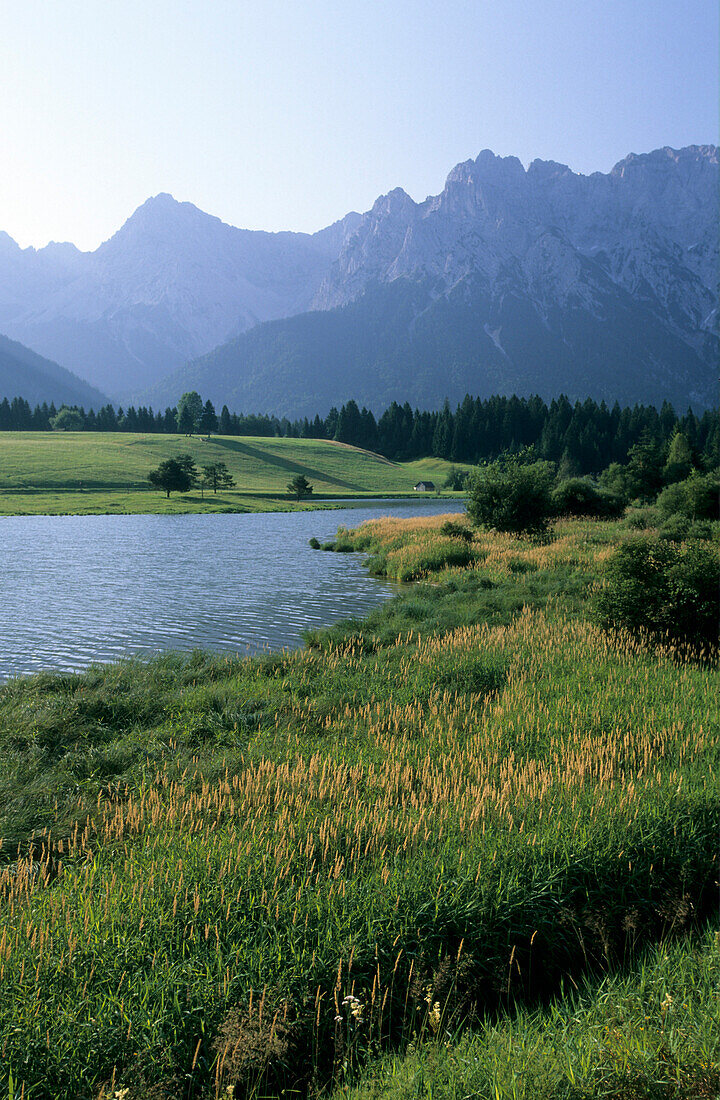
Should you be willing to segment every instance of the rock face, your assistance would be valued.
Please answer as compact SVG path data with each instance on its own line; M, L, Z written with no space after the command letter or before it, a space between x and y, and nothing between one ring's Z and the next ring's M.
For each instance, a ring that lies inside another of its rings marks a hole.
M230 407L297 415L313 414L352 397L377 409L394 399L425 406L471 393L511 392L627 400L706 405L717 401L718 150L710 145L627 156L609 174L577 175L564 165L535 160L526 171L516 157L498 158L488 150L451 170L442 193L417 204L400 188L378 199L364 216L353 214L315 235L240 231L162 194L144 204L112 239L89 255L65 245L23 251L0 234L0 329L70 367L110 392L172 403L189 386Z
M349 302L372 280L389 282L399 277L431 277L445 294L468 275L480 275L490 288L511 286L540 300L544 308L562 306L578 295L588 306L594 298L579 273L592 271L580 258L590 259L606 277L652 310L679 335L699 347L712 324L718 277L718 149L713 146L692 146L678 151L666 148L641 156L630 154L609 173L584 177L555 162L534 161L526 172L516 157L500 158L488 150L451 170L443 193L417 205L399 189L378 200L348 242L314 300L314 307L325 309Z
M192 384L219 401L291 415L310 414L351 398L377 409L396 399L422 406L496 392L598 398L703 407L717 401L718 156L716 147L700 146L627 157L607 175L578 176L559 163L534 161L526 171L516 158L500 158L487 151L453 169L441 194L417 204L399 188L378 200L349 237L313 299L314 314L260 326L177 373L155 394L169 397Z
M71 245L52 244L41 250L21 249L5 235L0 236L0 330L63 363L111 393L122 396L147 387L181 363L203 353L261 321L291 315L308 308L315 290L360 215L351 215L316 235L244 231L230 226L187 203L180 203L162 193L142 205L113 237L91 253L80 253Z

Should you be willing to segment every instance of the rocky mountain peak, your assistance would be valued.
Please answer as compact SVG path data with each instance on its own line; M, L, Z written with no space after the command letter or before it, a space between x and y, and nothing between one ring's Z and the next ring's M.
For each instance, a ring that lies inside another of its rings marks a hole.
M90 254L63 243L38 250L21 248L0 232L0 330L78 373L120 399L145 390L176 367L264 323L357 303L360 317L365 292L398 330L389 343L400 348L424 310L472 310L463 321L480 356L486 340L498 371L514 358L516 377L521 378L532 341L546 347L544 364L587 355L593 342L616 339L606 354L618 358L633 341L633 355L645 364L642 340L654 342L648 368L666 358L665 345L675 340L674 363L686 353L704 363L714 347L708 327L715 308L718 265L718 148L700 145L628 155L608 174L577 175L565 164L535 159L526 171L516 156L501 157L487 149L451 169L442 192L417 204L400 186L379 197L367 214L351 214L316 234L255 232L236 228L165 192L141 204L115 235ZM406 319L382 303L385 291L408 308ZM449 336L445 334L424 365L442 361Z
M406 217L413 214L418 206L402 187L397 187L384 195L377 198L370 212L370 218L389 217Z

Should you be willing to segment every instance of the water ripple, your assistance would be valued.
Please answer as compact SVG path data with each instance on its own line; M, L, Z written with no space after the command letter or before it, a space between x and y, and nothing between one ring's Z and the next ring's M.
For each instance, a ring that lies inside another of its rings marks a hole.
M415 499L410 502L386 502L326 512L173 516L9 517L0 519L0 679L44 669L75 670L96 662L172 649L206 648L243 654L300 645L303 631L351 616L363 616L394 594L394 586L369 576L358 556L319 553L309 549L308 538L332 539L339 524L350 526L381 515L418 515L460 510L461 505Z

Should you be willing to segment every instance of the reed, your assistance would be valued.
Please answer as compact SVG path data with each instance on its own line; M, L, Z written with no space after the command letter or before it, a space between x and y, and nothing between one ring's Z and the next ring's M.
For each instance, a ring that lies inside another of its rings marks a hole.
M280 1095L280 1091L347 1085L369 1058L524 1004L540 1003L585 973L611 973L645 946L689 927L713 908L719 813L717 778L720 732L715 716L718 671L671 648L651 648L629 635L609 635L583 617L578 577L587 588L611 545L601 524L567 524L549 546L531 546L489 535L472 540L473 564L448 570L435 594L449 618L466 585L480 597L506 587L538 597L489 621L419 622L390 637L358 634L352 624L300 651L244 661L198 654L95 668L84 674L27 678L0 688L0 740L6 756L0 908L0 1083L8 1091L56 1100L153 1096ZM569 599L546 602L552 576ZM392 523L384 523L372 537L397 538ZM416 523L417 539L440 538ZM414 588L397 606L419 598Z

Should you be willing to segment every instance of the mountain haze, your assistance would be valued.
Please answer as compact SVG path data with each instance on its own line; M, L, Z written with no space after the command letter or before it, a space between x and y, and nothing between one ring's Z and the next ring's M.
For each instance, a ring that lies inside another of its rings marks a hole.
M22 397L32 405L54 402L58 406L65 404L97 409L107 403L108 397L56 363L44 358L17 342L0 335L0 398Z
M717 401L718 153L713 145L629 155L606 174L582 176L555 162L534 161L526 170L516 157L498 157L488 150L452 169L441 193L417 204L400 187L379 198L365 215L352 214L315 235L239 230L165 194L146 201L114 236L91 254L60 244L24 250L0 233L0 330L67 366L114 396L171 405L189 387L231 408L294 415L321 413L351 397L378 410L394 399L422 406L495 392L572 396L704 406Z
M164 193L146 201L110 240L91 253L81 253L71 245L51 245L39 250L19 248L6 234L0 241L0 329L78 372L122 399L162 378L175 366L210 349L263 320L288 316L308 308L321 280L338 253L345 235L360 219L351 213L341 222L313 235L240 230Z

